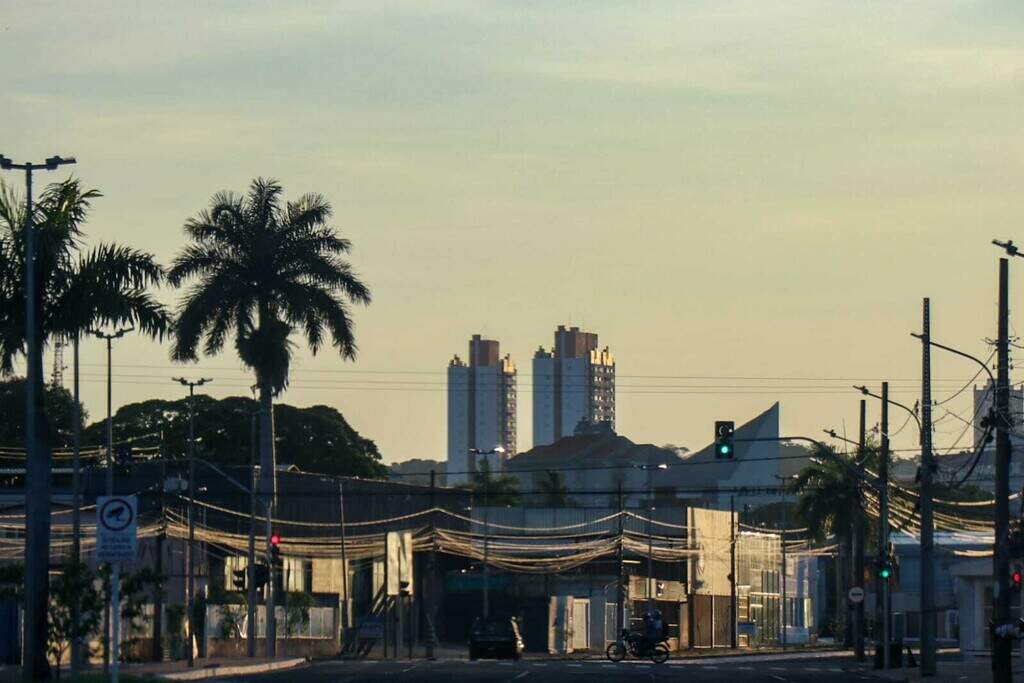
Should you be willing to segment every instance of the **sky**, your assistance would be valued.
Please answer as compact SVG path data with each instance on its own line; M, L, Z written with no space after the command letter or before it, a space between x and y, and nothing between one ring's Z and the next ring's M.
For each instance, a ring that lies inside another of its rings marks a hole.
M280 179L289 197L319 191L335 206L334 225L355 244L350 261L373 290L373 305L355 312L359 357L348 363L329 350L299 353L285 403L334 405L392 461L445 457L445 365L476 332L498 340L520 368L520 448L531 445L530 358L561 323L596 331L617 357L617 430L637 442L703 447L717 418L744 421L780 400L783 433L818 436L825 427L855 435L858 397L851 384L891 379L895 397L911 405L919 393L921 300L931 297L934 339L987 358L995 331L996 237L1024 239L1020 194L1024 176L1020 113L1024 104L1024 6L1020 2L729 0L681 2L550 1L194 2L95 2L6 2L0 24L0 152L21 162L57 154L77 156L76 176L103 192L86 226L90 243L118 241L150 251L165 265L185 244L182 225L221 190L243 191L257 175ZM114 404L183 395L170 376L208 376L214 396L247 394L252 381L231 350L188 367L171 364L167 345L132 336L115 344ZM935 355L937 444L969 446L970 390L953 396L978 370L956 357ZM93 419L104 416L104 347L91 339L82 345L83 398ZM1024 276L1022 259L1011 265L1011 323ZM912 449L917 441L908 427L893 439L897 448ZM179 293L162 289L160 299L173 305Z

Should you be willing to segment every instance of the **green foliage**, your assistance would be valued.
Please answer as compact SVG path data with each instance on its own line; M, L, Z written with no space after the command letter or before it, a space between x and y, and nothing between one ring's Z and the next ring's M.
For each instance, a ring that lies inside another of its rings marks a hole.
M20 445L24 443L24 414L26 383L24 377L13 377L6 379L0 379L0 413L6 417L0 423L0 445ZM51 443L61 446L71 446L74 421L74 402L71 393L63 387L47 385L45 391L46 412L51 430ZM81 409L81 426L84 426L87 413L83 405Z
M470 491L473 506L495 506L518 505L521 499L518 480L515 476L507 475L492 475L487 461L483 460L480 470L473 473L471 481L458 487Z
M59 575L50 581L47 652L55 663L58 680L61 674L61 661L74 639L84 640L98 629L104 605L103 599L95 587L93 574L85 563L74 563L69 560L63 564ZM77 626L72 616L76 600L79 614Z
M94 327L129 324L149 336L160 337L167 331L171 320L166 309L149 294L148 289L159 285L163 278L163 271L150 254L120 245L102 244L83 252L83 233L81 227L88 215L93 200L102 196L97 190L84 190L78 180L70 179L46 187L34 205L34 221L37 247L36 276L41 329L44 340L51 338L69 339ZM25 296L24 270L21 266L24 251L25 202L0 181L0 374L12 373L14 359L24 352Z
M122 570L120 577L121 581L120 589L121 611L122 618L126 623L125 633L121 634L123 638L131 638L133 634L141 628L139 621L143 616L143 606L151 601L154 591L162 591L166 578L149 568L144 568L134 572ZM97 573L101 583L101 593L104 604L108 604L111 596L111 569L109 564L102 564Z
M304 592L291 592L285 594L285 614L284 625L285 635L291 637L308 626L310 618L310 609L315 603L311 594Z
M848 538L853 520L863 513L865 506L863 481L858 475L858 465L856 457L851 454L839 453L833 448L821 445L812 449L810 462L796 474L790 486L799 496L796 507L797 516L807 525L813 535L820 539L829 533L834 533L841 538ZM872 446L866 452L864 464L869 472L878 472L879 451Z
M219 352L231 334L241 361L255 371L259 384L278 395L287 385L290 362L294 346L289 336L301 330L314 354L323 346L326 334L343 357L352 359L357 353L348 303L369 304L370 292L343 258L352 246L328 224L333 210L323 196L309 193L290 203L282 200L283 188L276 180L255 179L244 197L223 191L213 197L209 207L184 224L191 243L178 254L167 277L175 288L194 280L178 308L172 355L176 360L196 360L200 349L209 356Z
M221 618L218 635L222 638L241 638L247 612L246 606L240 605L223 604L219 606Z
M298 466L303 471L326 474L371 477L383 476L387 472L375 443L359 434L335 408L321 405L303 408L282 404L273 406L279 460ZM200 456L217 463L227 465L248 465L250 460L251 417L258 404L249 398L231 397L218 400L206 395L196 395L194 399L196 432L202 435ZM114 416L115 436L118 440L158 433L162 435L164 454L169 457L181 457L187 453L188 419L188 398L175 400L154 399L122 406ZM83 436L84 443L99 445L105 443L105 421L88 425Z
M553 470L549 470L542 473L537 482L537 487L542 497L542 504L549 507L567 507L571 505L571 500L568 494L568 489L564 482L564 477L558 472Z

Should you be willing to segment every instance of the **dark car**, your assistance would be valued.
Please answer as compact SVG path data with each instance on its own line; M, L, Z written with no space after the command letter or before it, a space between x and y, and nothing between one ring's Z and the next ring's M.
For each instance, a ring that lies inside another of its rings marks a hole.
M469 646L469 657L472 661L482 657L491 657L495 658L508 657L514 659L519 659L524 649L524 645L518 622L515 618L477 618L470 629Z

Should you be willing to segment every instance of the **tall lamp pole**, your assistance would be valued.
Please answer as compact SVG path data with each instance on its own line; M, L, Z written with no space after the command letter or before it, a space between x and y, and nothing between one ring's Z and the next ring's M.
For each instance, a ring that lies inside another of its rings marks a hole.
M106 431L106 496L113 496L113 434L112 411L112 341L121 338L126 334L133 331L133 327L119 328L111 333L105 333L100 330L91 330L92 334L99 339L105 340L107 353L107 408Z
M194 641L195 637L194 622L194 601L195 549L194 545L195 531L195 456L194 393L195 387L201 386L213 380L208 378L203 378L193 381L179 377L171 379L189 389L188 405L189 419L189 448L188 453L189 467L188 490L188 572L186 588L187 618L189 643L188 648L188 667L194 667Z
M489 516L489 503L490 469L488 465L483 479L484 497L484 508L483 569L483 618L489 617ZM469 449L470 454L485 456L482 462L486 463L486 455L504 454L506 450L502 445L498 445L489 451L484 451L473 448Z
M654 503L652 471L657 470L666 470L669 466L665 463L634 465L636 469L647 471L648 512L647 519L648 550L647 565L648 572L646 594L647 592L647 612L653 612L654 606L653 550L653 513L655 508Z
M0 154L0 170L25 170L26 186L26 205L24 239L25 251L24 260L26 365L25 435L27 460L25 476L26 504L26 532L25 612L23 632L23 679L28 681L47 677L49 669L46 651L47 633L48 579L50 520L50 489L51 465L49 449L37 428L45 424L45 406L41 392L37 392L37 383L41 387L42 369L42 336L37 317L41 312L42 299L38 296L35 269L36 252L32 187L33 172L39 170L56 170L62 165L75 163L75 158L50 157L42 163L16 163Z

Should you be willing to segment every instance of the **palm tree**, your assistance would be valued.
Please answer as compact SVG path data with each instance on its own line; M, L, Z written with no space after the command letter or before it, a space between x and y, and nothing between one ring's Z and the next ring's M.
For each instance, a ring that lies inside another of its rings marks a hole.
M564 478L557 471L551 470L547 470L537 479L537 487L542 496L543 504L548 507L568 507L570 503L570 499L568 495L568 489L564 483Z
M473 506L503 506L518 505L520 501L519 481L516 477L506 474L495 474L491 471L489 462L485 458L480 465L480 469L471 475L471 481L458 487L470 491Z
M82 227L93 200L101 196L97 190L84 190L77 179L48 185L34 206L37 335L41 346L49 340L71 340L95 326L129 323L152 337L161 337L171 323L165 308L151 297L147 289L160 283L164 273L150 254L117 245L103 244L84 252ZM49 559L51 446L53 431L45 410L42 356L26 360L34 365L36 433L24 435L36 456L26 464L26 608L44 616L32 621L32 633L26 633L26 642L46 643L46 610L49 590L45 580L37 581L32 577L46 577ZM0 375L13 374L15 358L26 354L25 285L22 266L25 247L26 204L8 187L0 183ZM35 679L49 676L44 647L33 646L26 668Z
M275 493L273 399L287 387L290 362L295 346L290 337L301 329L313 354L322 347L326 334L343 358L353 359L357 351L348 303L369 304L370 292L342 257L352 246L328 224L333 209L320 194L308 194L287 203L282 198L283 187L275 180L255 179L244 197L223 191L212 198L210 207L186 222L184 229L193 242L178 254L167 277L175 288L195 279L179 305L173 332L172 358L178 361L196 361L201 343L204 354L213 355L220 352L231 334L241 361L255 372L260 401L260 489L271 498Z
M845 594L851 573L848 566L853 555L853 530L857 527L864 531L866 501L863 475L858 472L862 464L868 471L876 471L880 456L878 449L871 443L866 450L861 463L852 455L836 452L834 448L820 444L811 449L810 463L796 474L790 486L799 495L796 505L796 514L811 530L813 535L820 541L826 534L834 534L840 546L836 577L836 595ZM837 596L837 606L845 601Z

